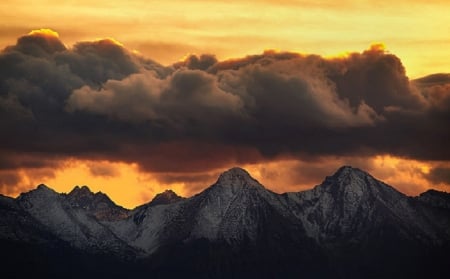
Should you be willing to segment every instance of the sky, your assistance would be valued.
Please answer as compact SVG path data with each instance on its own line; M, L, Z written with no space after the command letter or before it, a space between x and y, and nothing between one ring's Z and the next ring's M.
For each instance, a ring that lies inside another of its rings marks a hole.
M150 200L158 193L170 188L182 196L190 196L213 184L220 173L234 166L242 166L268 188L276 192L297 191L311 188L344 164L359 167L409 195L416 195L430 188L450 191L450 68L450 22L448 1L255 1L94 1L11 1L0 3L0 153L0 194L15 196L43 182L59 192L68 192L76 185L88 185L92 190L105 192L117 203L130 208Z

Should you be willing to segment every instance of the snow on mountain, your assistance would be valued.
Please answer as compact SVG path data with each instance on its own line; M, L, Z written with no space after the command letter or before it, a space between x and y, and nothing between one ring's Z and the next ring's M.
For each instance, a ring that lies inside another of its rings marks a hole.
M51 241L51 238L55 237L53 234L49 233L47 228L40 224L29 214L18 205L15 199L0 195L0 240L7 241L18 241L26 243L47 243Z
M109 254L119 258L129 254L133 257L149 259L153 257L189 263L191 255L197 255L199 263L206 260L215 268L222 268L232 262L246 262L248 257L255 257L254 261L273 262L271 256L280 258L291 267L293 259L301 260L303 264L298 272L318 261L342 262L342 267L359 260L363 266L374 259L388 266L387 270L394 268L398 258L402 258L402 264L418 263L424 260L420 255L450 247L450 215L448 194L430 190L415 198L408 197L359 169L345 166L311 190L294 193L277 194L267 189L241 168L233 168L221 174L217 181L202 192L189 198L182 198L169 190L157 195L152 201L130 211L116 205L103 193L92 193L87 186L75 187L69 194L59 194L43 185L14 199L0 196L0 240L49 242L53 237L70 244L75 249L95 254ZM327 263L323 262L325 269L339 270L341 278L356 278L365 272L354 270L349 273L340 267L327 267ZM225 265L215 265L207 254L202 257L194 253L198 250L205 254L218 249ZM236 256L233 251L240 251ZM279 268L287 267L281 264Z
M109 252L126 251L131 250L126 243L117 238L111 231L86 209L93 208L85 203L85 208L81 207L77 204L73 206L77 190L71 191L72 195L59 194L44 185L39 185L36 189L20 195L17 199L17 203L21 209L25 211L29 214L49 231L61 239L69 243L76 248L101 253Z
M97 220L104 221L111 221L123 219L129 216L130 211L124 208L117 205L105 194L101 192L94 193L86 186L81 186L83 187L76 186L71 192L67 194L66 199L68 200L72 207L85 209L88 213L94 215Z
M260 183L255 180L244 170L238 168L234 168L221 174L217 182L208 189L199 195L195 197L191 203L195 204L196 212L194 222L194 226L191 232L190 238L204 238L211 239L224 238L229 240L234 239L242 239L245 233L248 238L255 238L255 232L259 216L252 214L251 209L262 205L265 202L261 195L267 191Z
M220 227L227 213L229 215L233 210L237 211L241 211L244 204L240 203L234 203L239 195L244 195L252 189L266 190L259 183L251 178L248 173L243 170L235 168L228 171L222 174L216 183L201 193L188 199L183 200L174 204L164 204L156 206L144 206L134 213L133 217L120 223L115 229L115 233L135 246L143 249L149 252L154 252L161 244L171 241L184 241L190 239L204 238L213 240L218 238ZM258 195L250 195L255 198ZM232 215L227 217L231 219Z
M286 195L294 202L292 206L294 212L306 227L309 235L319 241L333 241L347 239L354 241L362 241L369 233L373 233L382 227L391 227L405 237L423 241L431 241L437 238L436 231L410 198L364 172L355 168L344 166L337 171L333 176L327 177L323 183L310 190L297 193L290 193Z
M161 205L174 203L180 201L184 199L184 198L177 195L174 191L170 190L165 190L165 191L156 195L149 204L149 206Z
M114 233L116 235L131 246L144 251L148 254L157 250L161 245L161 238L167 234L167 227L175 221L175 217L178 215L180 208L180 203L175 203L175 204L152 206L139 208L134 211L133 215L128 218L114 222L104 222Z
M277 214L285 216L295 217L288 210L287 205L283 204L283 197L266 189L257 181L250 176L244 169L234 168L222 173L217 182L204 191L190 198L182 200L178 199L176 203L153 206L143 206L134 211L133 217L118 222L111 227L115 234L134 246L151 253L164 243L189 241L197 239L207 239L215 241L240 242L246 239L256 239L268 217ZM283 212L277 212L281 208Z
M432 189L420 194L417 198L419 201L428 205L438 208L446 209L450 209L450 193L442 192L435 190L432 190Z
M446 234L444 216L434 220L423 207L423 203L430 203L432 199L441 201L439 206L446 206L441 200L445 198L432 192L423 194L419 198L421 204L358 169L344 166L332 176L327 177L323 183L310 190L280 195L268 190L244 170L239 168L233 168L221 174L216 183L197 195L187 199L181 198L172 191L168 190L158 195L149 203L130 211L116 205L104 193L92 193L87 186L76 186L69 194L59 194L44 185L39 185L37 189L21 195L17 200L20 207L62 239L80 248L96 249L100 247L111 246L117 249L126 244L150 254L166 243L199 239L222 240L232 243L239 243L245 239L256 240L267 222L273 222L273 216L287 221L320 243L329 243L337 240L362 241L381 227L391 227L404 237L425 242L432 242Z

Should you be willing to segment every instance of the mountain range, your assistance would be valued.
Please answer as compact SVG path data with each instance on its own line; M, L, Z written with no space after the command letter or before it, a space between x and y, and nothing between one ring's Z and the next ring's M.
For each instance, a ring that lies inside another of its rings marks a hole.
M450 278L450 194L432 189L415 197L409 197L357 168L345 166L310 190L280 194L268 190L241 168L233 168L221 174L216 183L192 197L184 198L169 190L159 194L150 202L130 210L117 205L104 193L94 193L86 186L77 186L69 193L58 193L44 185L14 198L0 196L0 237L2 278L25 278L31 276L42 278L260 278Z

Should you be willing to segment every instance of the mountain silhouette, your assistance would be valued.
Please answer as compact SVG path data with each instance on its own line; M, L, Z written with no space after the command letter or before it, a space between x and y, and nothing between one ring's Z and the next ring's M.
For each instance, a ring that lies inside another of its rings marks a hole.
M185 199L168 189L148 203L129 210L116 205L106 194L91 192L87 186L76 186L69 194L59 194L43 184L15 199L0 195L0 241L2 249L1 260L7 278L24 278L31 275L52 278L142 277L151 278L408 278L449 278L450 272L448 250L450 246L450 194L430 189L416 197L409 197L359 169L345 165L311 190L278 194L267 189L242 168L233 168L221 174L217 182L198 194Z

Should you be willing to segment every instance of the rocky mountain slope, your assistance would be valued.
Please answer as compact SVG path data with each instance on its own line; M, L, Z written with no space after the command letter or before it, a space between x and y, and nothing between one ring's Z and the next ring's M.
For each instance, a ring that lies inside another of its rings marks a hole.
M68 194L59 194L44 185L17 198L0 197L0 242L5 248L0 262L20 267L24 260L32 263L31 274L42 273L49 277L60 277L63 270L72 270L73 278L136 276L151 278L193 277L208 278L396 278L446 278L450 274L448 250L450 246L450 194L436 191L428 191L416 197L409 197L358 169L345 166L311 190L294 193L277 194L267 189L242 169L234 168L224 172L214 184L202 192L190 198L182 198L169 190L157 195L151 202L131 210L118 206L102 193L92 193L86 186L76 187ZM19 279L26 273L15 274Z

